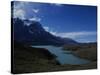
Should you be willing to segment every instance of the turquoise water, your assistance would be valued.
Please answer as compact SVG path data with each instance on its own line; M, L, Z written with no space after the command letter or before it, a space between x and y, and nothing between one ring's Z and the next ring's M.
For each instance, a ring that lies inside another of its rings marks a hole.
M90 61L83 59L80 58L73 55L70 51L66 51L66 52L62 50L62 47L48 46L31 46L33 47L40 48L44 48L50 50L48 51L57 56L56 60L57 60L62 64L86 64L90 62ZM68 53L67 54L67 52L68 52Z

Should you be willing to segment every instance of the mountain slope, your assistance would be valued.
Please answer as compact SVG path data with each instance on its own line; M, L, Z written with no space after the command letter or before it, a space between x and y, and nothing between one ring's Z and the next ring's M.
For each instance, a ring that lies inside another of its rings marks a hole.
M12 18L12 25L14 26L13 30L14 28L13 32L14 30L14 40L19 41L17 42L21 42L25 44L31 44L34 45L32 44L37 45L56 45L71 44L77 44L77 42L71 39L67 38L63 38L55 36L50 33L46 31L45 30L39 22L27 20L22 20L18 18L14 18L13 20Z

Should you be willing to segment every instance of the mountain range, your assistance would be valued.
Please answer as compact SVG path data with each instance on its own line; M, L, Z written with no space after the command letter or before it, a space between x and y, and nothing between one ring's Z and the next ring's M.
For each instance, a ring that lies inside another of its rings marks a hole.
M72 44L78 44L78 42L74 41L74 40L69 38L65 38L59 37L54 35L49 32L48 32L41 26L43 25L36 21L31 21L27 19L23 20L18 18L13 18L12 17L11 22L13 26L13 33L14 35L13 36L15 41L26 44L35 45L57 45Z

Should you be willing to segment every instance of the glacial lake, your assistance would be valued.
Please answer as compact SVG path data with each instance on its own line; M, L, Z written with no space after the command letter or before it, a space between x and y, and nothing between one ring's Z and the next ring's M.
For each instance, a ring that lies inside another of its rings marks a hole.
M90 62L90 61L80 58L72 54L71 51L66 51L62 50L62 47L50 46L33 46L31 47L40 48L44 48L50 50L48 51L57 56L56 59L57 60L62 64L71 64L75 65L80 64L86 64Z

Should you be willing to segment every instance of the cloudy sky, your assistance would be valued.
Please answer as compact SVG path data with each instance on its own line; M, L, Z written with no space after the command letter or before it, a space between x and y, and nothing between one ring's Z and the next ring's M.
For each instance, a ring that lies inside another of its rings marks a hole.
M96 41L97 31L97 10L96 12L97 8L94 6L87 6L71 5L55 4L46 3L46 4L41 3L25 2L21 2L15 1L13 4L13 16L14 18L18 17L22 19L28 19L38 21L40 22L45 30L53 34L53 35L60 36L66 38L71 38L79 42L94 42Z

